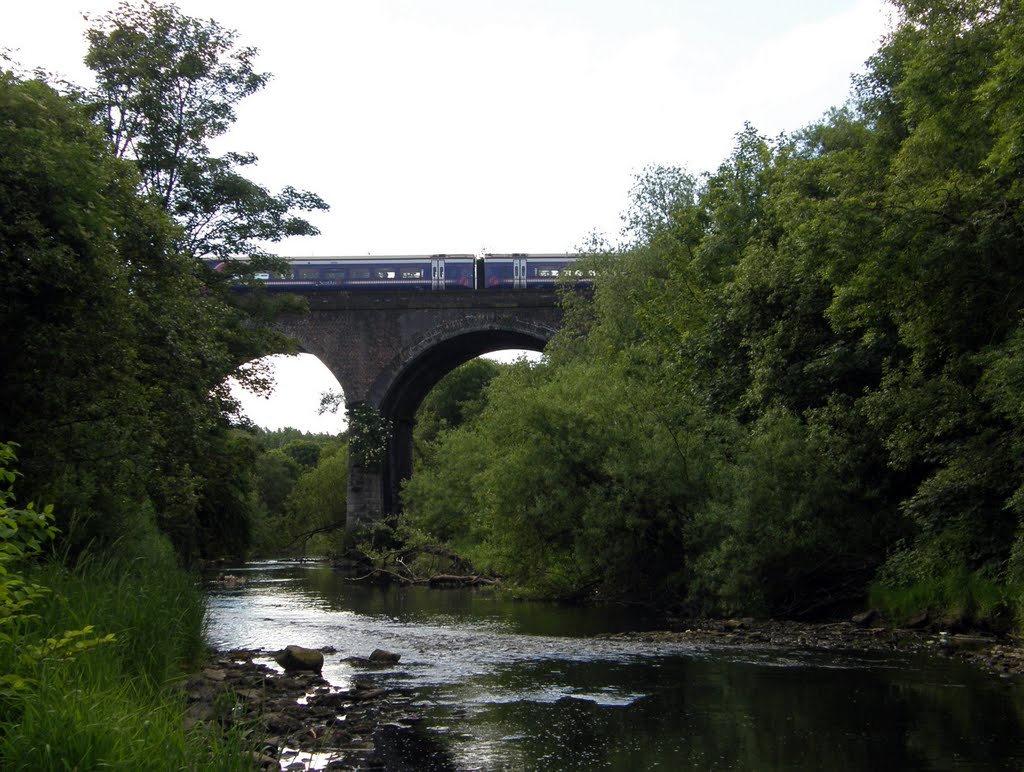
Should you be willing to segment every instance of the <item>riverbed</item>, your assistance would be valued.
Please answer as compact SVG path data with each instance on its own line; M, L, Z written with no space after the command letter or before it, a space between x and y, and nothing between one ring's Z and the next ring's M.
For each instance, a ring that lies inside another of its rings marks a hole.
M968 770L1024 768L1024 689L1018 679L999 678L960 661L909 651L833 651L618 635L655 628L660 622L639 611L620 607L582 608L502 600L478 591L352 585L322 563L262 562L228 569L237 580L210 588L208 638L215 648L274 650L290 644L335 650L326 656L323 676L339 689L351 688L364 669L351 660L381 648L402 655L399 663L372 672L376 685L413 694L412 708L424 719L419 729L441 742L461 770L676 770L875 769Z

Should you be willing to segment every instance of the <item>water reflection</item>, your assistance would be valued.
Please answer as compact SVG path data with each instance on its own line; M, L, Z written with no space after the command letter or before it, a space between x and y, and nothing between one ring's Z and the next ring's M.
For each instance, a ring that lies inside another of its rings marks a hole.
M369 588L347 584L324 567L265 564L248 568L246 585L212 594L209 634L214 645L274 648L290 643L337 647L339 655L329 658L325 673L330 680L351 678L351 667L339 659L383 647L403 654L401 664L376 676L388 684L416 687L432 730L444 737L465 769L930 769L1021 769L1024 764L1021 688L947 661L896 655L845 655L748 649L638 644L583 638L581 634L650 627L650 622L621 610L588 610L498 601L474 592Z

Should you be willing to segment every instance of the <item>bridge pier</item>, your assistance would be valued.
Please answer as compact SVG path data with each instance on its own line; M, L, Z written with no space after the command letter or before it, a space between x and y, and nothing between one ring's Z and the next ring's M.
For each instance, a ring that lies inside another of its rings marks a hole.
M382 493L384 489L382 471L361 469L354 465L350 458L348 470L348 480L346 506L346 530L351 531L370 525L381 520L386 511L383 501Z

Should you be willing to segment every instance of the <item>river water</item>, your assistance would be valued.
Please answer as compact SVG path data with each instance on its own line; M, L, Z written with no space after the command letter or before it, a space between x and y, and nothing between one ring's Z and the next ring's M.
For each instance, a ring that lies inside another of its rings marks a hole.
M460 770L883 770L1024 770L1024 687L944 659L898 654L845 654L694 645L659 645L599 639L595 634L654 628L654 621L626 609L585 609L499 600L474 591L369 586L347 583L321 563L263 562L232 569L245 583L210 590L208 638L218 648L334 647L339 654L327 656L323 675L336 686L346 688L358 671L340 659L381 648L401 654L400 664L372 675L379 685L417 691L417 709L427 717L423 728L447 745Z

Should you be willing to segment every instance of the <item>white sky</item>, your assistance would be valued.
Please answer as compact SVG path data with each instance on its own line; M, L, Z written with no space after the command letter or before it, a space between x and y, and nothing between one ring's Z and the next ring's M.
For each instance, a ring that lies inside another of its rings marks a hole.
M287 184L319 193L333 209L312 217L322 236L288 241L277 249L287 256L572 251L594 230L616 236L634 174L649 164L675 164L696 172L711 170L724 160L745 120L769 136L798 129L847 99L851 76L878 47L889 17L885 0L335 0L292 0L286 4L232 0L178 0L182 12L239 30L239 42L260 48L259 67L275 75L266 89L240 105L237 124L213 149L255 152L261 161L250 175L274 191ZM115 4L90 0L7 1L0 17L0 42L24 67L41 67L87 84L83 12L102 14ZM258 425L338 430L339 418L315 419L320 391L338 386L319 362L320 375L299 357L279 369L281 400L257 400L246 410Z

